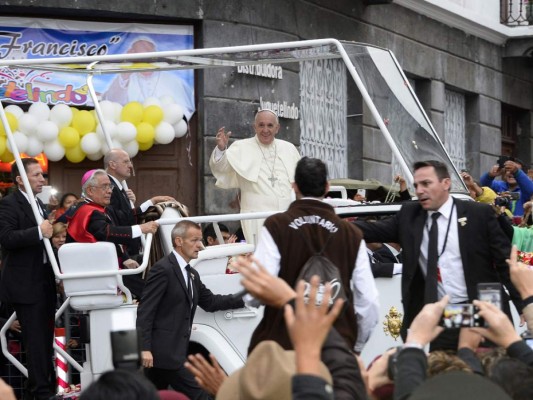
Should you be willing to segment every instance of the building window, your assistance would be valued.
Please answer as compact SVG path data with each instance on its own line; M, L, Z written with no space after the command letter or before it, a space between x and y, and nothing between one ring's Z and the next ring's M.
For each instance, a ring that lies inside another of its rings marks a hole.
M305 61L300 63L300 86L301 108L300 126L301 130L300 151L302 156L307 156L321 159L327 164L330 179L347 177L347 96L346 69L344 63L339 60L324 59L324 60Z
M465 156L465 128L466 124L465 107L465 94L446 89L445 92L444 129L444 140L444 145L453 163L459 170L466 167Z

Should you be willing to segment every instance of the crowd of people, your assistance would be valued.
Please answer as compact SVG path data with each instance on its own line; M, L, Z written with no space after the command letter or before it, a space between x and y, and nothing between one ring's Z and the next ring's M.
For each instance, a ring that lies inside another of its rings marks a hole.
M533 349L514 329L509 306L510 300L533 331L533 271L524 262L523 250L512 246L523 233L516 224L530 207L533 185L520 160L502 160L476 183L466 171L461 175L475 201L458 200L450 195L451 177L444 162L429 160L416 162L413 167L414 201L410 201L406 180L398 176L403 204L397 214L387 219L345 221L323 200L329 191L327 167L322 160L300 156L293 144L276 138L280 128L276 113L261 109L254 118L254 137L229 143L230 133L220 128L209 162L219 188L239 188L241 197L241 212L282 210L266 219L243 224L244 240L257 245L253 256L239 257L232 265L240 274L247 294L221 295L212 293L202 282L201 274L189 265L205 247L240 241L224 224L202 226L185 219L174 225L171 234L172 251L154 264L144 279L135 274L123 281L137 300L137 331L140 336L142 371L109 371L83 391L81 399L283 399L429 399L450 398L533 399ZM22 161L32 191L25 188L16 163L11 174L18 188L0 202L0 244L2 248L2 276L0 282L0 301L18 314L10 329L21 336L26 353L28 399L47 400L55 397L55 375L52 363L54 315L57 301L56 282L42 239L49 238L55 253L65 243L114 242L119 268L138 268L142 250L141 235L158 232L159 224L154 221L142 222L142 217L153 204L176 200L169 196L155 196L136 207L136 195L123 184L132 175L132 162L125 151L114 149L104 156L104 168L87 171L81 178L81 198L67 192L51 214L36 196L45 184L42 169L36 160L27 158ZM258 301L265 305L263 317L252 335L246 366L227 377L214 356L188 355L189 339L197 306L209 312L251 306ZM403 307L402 346L387 351L366 367L359 356L378 322L379 296L374 277L400 274ZM462 321L478 321L468 326L450 327L440 322L449 305L474 310L470 316L461 315ZM484 283L501 284L498 302L481 301L477 286ZM14 393L0 383L6 399L14 398Z

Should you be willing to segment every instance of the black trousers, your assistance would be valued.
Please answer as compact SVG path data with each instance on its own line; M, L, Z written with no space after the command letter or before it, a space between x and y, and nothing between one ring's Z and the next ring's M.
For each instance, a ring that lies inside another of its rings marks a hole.
M207 392L200 388L193 376L182 364L178 369L173 370L158 368L148 368L144 369L145 376L155 385L158 390L167 390L169 385L175 390L188 396L192 400L207 400L211 399Z
M28 374L28 387L30 392L30 396L25 398L34 398L37 400L48 400L51 396L55 395L56 380L53 359L54 321L56 295L55 288L45 288L42 298L37 303L31 304L12 304L21 326L23 344L26 351L26 355Z

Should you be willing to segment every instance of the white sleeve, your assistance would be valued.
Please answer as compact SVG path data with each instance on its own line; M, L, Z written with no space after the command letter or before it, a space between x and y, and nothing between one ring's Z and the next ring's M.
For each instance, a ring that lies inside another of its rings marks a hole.
M215 146L214 152L213 153L213 157L215 162L219 162L225 154L225 150L222 150L222 151L217 147L219 146Z
M275 276L278 276L280 268L280 262L281 256L278 248L267 228L263 226L261 229L257 246L255 247L254 255L263 266L267 269L269 273Z
M354 348L355 352L361 352L364 346L378 321L379 315L379 297L374 278L372 274L365 241L361 240L351 283L354 300L354 309L356 314L358 326L358 334L357 341Z
M146 212L146 210L150 207L154 205L150 198L149 200L147 200L140 205L140 209L142 213Z

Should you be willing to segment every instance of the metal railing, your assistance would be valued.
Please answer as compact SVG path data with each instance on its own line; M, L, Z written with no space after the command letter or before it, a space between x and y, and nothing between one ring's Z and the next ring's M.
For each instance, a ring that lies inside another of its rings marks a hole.
M533 25L533 0L500 0L500 15L501 23L510 26L518 26Z

